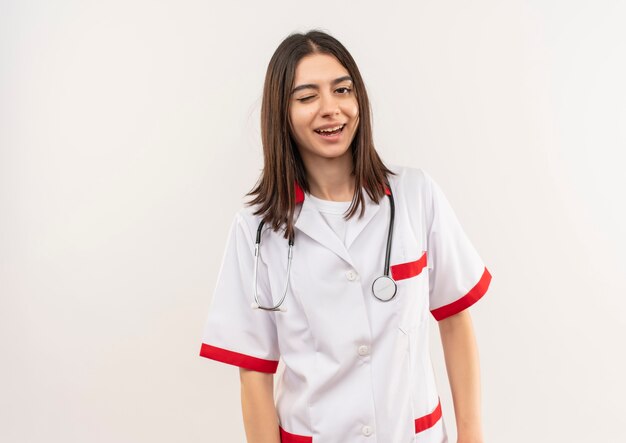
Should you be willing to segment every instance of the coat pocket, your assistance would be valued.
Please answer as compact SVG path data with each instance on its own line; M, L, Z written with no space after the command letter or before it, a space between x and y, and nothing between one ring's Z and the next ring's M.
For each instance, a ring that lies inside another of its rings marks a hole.
M429 442L446 443L447 439L442 416L442 410L435 378L430 358L429 343L428 322L424 322L419 326L408 331L408 341L409 369L411 378L410 392L413 414L413 420L412 424L416 442Z
M427 263L427 253L424 251L418 254L415 254L413 259L394 264L390 267L391 275L397 286L396 303L398 323L398 327L405 333L414 328L418 327L423 320L428 310L428 286Z

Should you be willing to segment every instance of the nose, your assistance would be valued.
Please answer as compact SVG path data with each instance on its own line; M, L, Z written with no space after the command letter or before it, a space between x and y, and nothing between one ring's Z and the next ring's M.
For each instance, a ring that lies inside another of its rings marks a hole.
M339 108L339 98L332 95L332 93L325 93L321 95L321 99L320 112L322 116L331 115L339 113L340 109Z

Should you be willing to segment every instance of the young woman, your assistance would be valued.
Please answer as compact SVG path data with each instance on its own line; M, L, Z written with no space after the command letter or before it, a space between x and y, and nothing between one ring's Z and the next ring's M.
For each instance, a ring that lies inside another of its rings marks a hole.
M259 182L249 194L255 197L234 216L206 325L200 356L240 367L242 410L248 443L404 443L415 442L440 443L448 442L428 347L429 313L438 321L452 394L458 434L457 443L482 443L478 354L468 308L484 295L492 278L464 231L442 190L423 169L383 164L374 147L368 97L359 70L344 45L326 33L315 31L288 36L277 48L267 68L261 113L264 166ZM275 401L273 378L281 361L280 369Z

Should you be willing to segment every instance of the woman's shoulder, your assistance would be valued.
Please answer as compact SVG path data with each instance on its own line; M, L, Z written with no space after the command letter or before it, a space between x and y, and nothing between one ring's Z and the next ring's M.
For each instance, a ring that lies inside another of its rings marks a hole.
M246 226L251 233L256 231L257 228L262 219L260 215L255 214L258 208L258 205L250 205L243 203L241 207L237 210L234 216L239 222Z
M251 239L255 239L257 234L258 229L263 218L260 212L256 213L260 207L259 205L248 205L247 203L243 203L241 207L236 212L234 216L237 222L243 227L245 227L251 238ZM271 229L270 225L267 222L264 226L263 230Z
M404 189L408 188L414 192L418 190L426 189L431 179L430 175L422 168L408 165L404 165L393 163L387 163L386 166L396 175L390 175L389 179L391 184L398 189Z

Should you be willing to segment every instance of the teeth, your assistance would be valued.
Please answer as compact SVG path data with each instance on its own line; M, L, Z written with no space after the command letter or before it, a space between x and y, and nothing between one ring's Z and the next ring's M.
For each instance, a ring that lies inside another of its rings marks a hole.
M332 132L337 130L343 127L345 125L340 125L334 128L324 129L315 130L318 132Z

